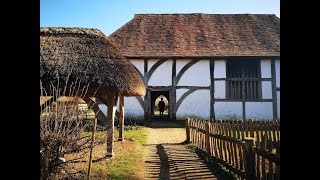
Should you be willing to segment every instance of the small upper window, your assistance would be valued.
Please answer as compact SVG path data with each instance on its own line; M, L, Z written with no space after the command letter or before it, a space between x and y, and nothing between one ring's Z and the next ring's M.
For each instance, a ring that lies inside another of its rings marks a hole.
M247 99L251 100L261 99L261 81L260 76L261 78L260 67L260 61L258 60L245 60L233 59L227 61L227 67L226 71L227 75L226 88L226 94L228 99L233 99L237 100L242 99Z

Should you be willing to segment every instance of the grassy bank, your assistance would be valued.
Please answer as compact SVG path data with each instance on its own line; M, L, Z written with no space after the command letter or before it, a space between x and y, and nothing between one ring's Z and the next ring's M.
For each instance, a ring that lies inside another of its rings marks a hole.
M124 131L124 136L125 138L123 142L117 141L114 142L114 158L110 159L104 158L106 159L99 160L101 157L102 159L106 152L106 145L105 141L106 137L106 132L97 132L95 137L97 142L101 143L95 147L93 151L93 159L99 161L92 163L92 168L91 175L92 179L143 179L144 173L141 169L144 167L144 163L143 159L144 151L143 143L145 143L146 139L145 128L139 128L141 129L134 130ZM88 162L79 162L77 163L73 163L68 165L67 170L75 172L81 172L76 176L73 177L76 178L83 179L86 175L88 166ZM116 129L114 133L115 141L118 137L118 132ZM76 156L76 154L67 155L66 159L70 158ZM92 133L84 133L84 136L90 136ZM88 154L84 160L88 161Z

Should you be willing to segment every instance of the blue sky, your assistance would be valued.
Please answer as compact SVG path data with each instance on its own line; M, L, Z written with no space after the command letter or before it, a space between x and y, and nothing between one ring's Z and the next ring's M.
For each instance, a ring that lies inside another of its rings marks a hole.
M280 18L280 0L40 0L40 27L75 27L98 28L108 36L133 18L134 14L155 13L155 14L164 13L198 13L221 14L238 14L242 13L261 14L275 14Z

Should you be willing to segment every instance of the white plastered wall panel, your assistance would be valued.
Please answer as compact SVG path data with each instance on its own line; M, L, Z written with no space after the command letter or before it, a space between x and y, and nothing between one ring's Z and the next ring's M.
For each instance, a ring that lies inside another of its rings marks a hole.
M125 117L131 116L135 117L144 116L144 110L141 106L139 102L136 97L124 97L124 109Z
M195 116L203 118L209 118L210 116L210 91L208 90L198 90L192 93L184 99L176 113L177 118L184 118L188 116Z
M185 65L192 61L191 59L176 59L176 72L177 76L178 74Z
M151 76L148 82L148 85L151 86L168 86L172 85L172 67L173 61L171 60L167 60L158 67L156 69Z
M271 81L262 81L262 99L272 99L272 85Z
M271 78L271 60L262 60L260 61L261 69L261 77L264 78Z
M214 97L217 99L225 99L226 97L225 81L224 80L222 81L214 81L215 84L214 85L215 92L214 93Z
M263 120L263 119L267 120L271 120L273 117L272 102L246 102L246 117L247 119L252 118L259 120Z
M180 81L178 82L177 86L210 86L210 65L209 60L200 60L200 61L196 63L187 69L181 77Z
M138 69L140 73L144 76L144 61L142 58L141 60L135 59L130 59L130 62Z
M279 120L280 118L280 91L277 91L277 116Z
M226 78L226 61L224 60L215 60L214 63L214 78Z
M280 87L280 60L275 60L275 64L276 76L276 87Z
M190 89L176 89L176 101L178 101L184 93L188 91Z
M218 119L225 119L238 118L242 118L242 102L215 102L214 106L215 110L215 117Z

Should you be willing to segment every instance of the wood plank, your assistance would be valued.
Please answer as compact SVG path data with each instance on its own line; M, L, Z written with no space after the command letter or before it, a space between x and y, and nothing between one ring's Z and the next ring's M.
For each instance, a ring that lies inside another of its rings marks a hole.
M237 169L239 168L239 162L238 158L237 145L234 143L232 143L233 149L234 159L234 163L236 164L234 164ZM236 134L237 133L236 126L236 122L238 122L234 120L232 126L232 134L233 138L239 139L238 138Z
M276 135L276 122L275 121L271 121L272 129L272 138L273 136L272 140L273 142L277 142Z
M266 159L264 157L260 157L262 158L262 179L263 179L265 180L267 176L266 171ZM267 137L266 133L265 135L264 133L261 145L261 149L266 149Z
M241 98L240 100L238 99L237 99L215 99L215 102L242 102ZM272 102L272 99L254 99L256 100L251 99L247 99L246 102Z
M219 146L219 156L222 160L223 158L222 143L222 140L217 138ZM221 124L219 121L217 124L217 125L218 134L215 135L220 135L221 133Z
M280 180L280 165L276 165L275 179L278 180Z
M146 93L147 93L144 97L144 120L148 120L149 116L148 118L148 108L149 104L148 99L149 101L148 96L148 92L149 94L147 87L148 89L148 60L146 59L144 59L144 82L146 89Z
M233 143L230 142L230 146L231 158L231 163L234 167L235 165L235 159L234 150ZM232 120L229 124L229 136L233 138L234 138L233 135L233 131Z
M273 104L272 102L273 106L272 106L273 108L273 119L278 119L277 106L277 95L276 78L275 61L273 58L271 61L271 69L272 85L272 94Z
M244 153L243 149L244 151L244 146L239 144L237 144L239 153L240 161L240 170L244 171L245 170L244 167L245 167L244 164Z
M114 122L117 100L115 92L111 92L104 96L101 96L100 100L107 105L108 109L107 114L107 126L106 124L107 132L107 151L106 156L109 157L113 157L114 155L113 149L114 143Z
M215 121L215 117L214 104L215 103L214 98L215 100L214 94L215 90L214 79L214 64L215 64L213 60L210 60L210 119L211 121Z
M273 147L273 145L272 141L268 140L267 143L267 149L262 147L260 148L256 147L255 149L257 154L262 157L268 159L268 161L275 163L279 165L280 165L280 156L275 154L271 152L273 150L271 149L271 151L269 146L272 146L271 148ZM264 143L263 145L265 145Z
M134 97L138 100L141 107L144 108L144 101L141 96L136 96Z
M266 121L267 125L266 123L267 127L267 130L268 140L272 141L270 140L272 140L271 137L272 133L271 132L272 126L271 125L271 121Z
M170 102L170 112L172 112L171 115L171 119L176 120L176 87L177 83L176 70L176 59L173 59L172 74L172 86Z
M241 80L250 81L272 81L272 78L258 78L254 77L244 78L239 78L235 77L231 78L227 77L228 78L214 78L215 81L224 81L222 80L231 81L243 81ZM278 88L280 89L279 86Z
M250 132L250 136L248 137L253 137L254 138L253 124L254 123L252 118L248 119L248 123L247 121L248 125L248 132Z
M231 157L232 159L231 154L230 148L231 150L230 146L230 142L228 141L226 141L227 149L226 148L228 155L228 163L231 164L232 164ZM229 123L227 121L225 124L225 136L230 137L229 132L229 125L228 127Z
M120 93L119 100L119 118L118 116L119 122L119 134L118 141L123 141L124 137L124 96L121 94Z
M210 90L210 86L176 86L176 89L197 89L195 90L205 89ZM162 86L150 86L148 87L160 88L164 86ZM166 86L164 87L171 88L172 88L172 86Z
M269 171L268 171L269 173L268 180L274 180L273 164L271 160L270 162L270 158L268 158L269 167ZM273 144L271 140L271 137L269 137L270 139L267 144L267 148L270 153L271 153L273 148ZM280 161L279 162L280 164Z
M223 141L223 146L224 144L223 149L225 153L224 157L225 155L225 161L228 162L229 162L228 156L227 145L227 141ZM225 124L225 120L223 120L222 126L222 130L223 136L227 137L226 134Z

